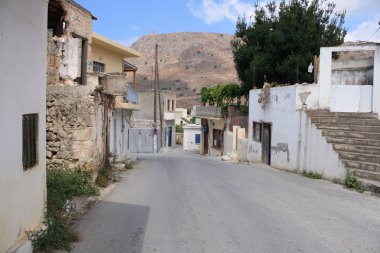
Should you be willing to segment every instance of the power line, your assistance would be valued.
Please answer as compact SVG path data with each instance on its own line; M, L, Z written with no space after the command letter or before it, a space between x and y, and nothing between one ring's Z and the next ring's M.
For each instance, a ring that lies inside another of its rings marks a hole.
M379 26L375 32L371 35L367 41L369 41L380 29L380 23L379 21Z

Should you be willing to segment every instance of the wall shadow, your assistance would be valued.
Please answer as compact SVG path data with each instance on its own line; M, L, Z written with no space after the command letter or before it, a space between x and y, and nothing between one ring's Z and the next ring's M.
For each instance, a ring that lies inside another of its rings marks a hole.
M87 253L105 253L109 252L138 253L142 252L144 240L149 213L149 207L108 201L99 201L93 208L77 225L77 229L80 234L81 240L73 245L73 252Z

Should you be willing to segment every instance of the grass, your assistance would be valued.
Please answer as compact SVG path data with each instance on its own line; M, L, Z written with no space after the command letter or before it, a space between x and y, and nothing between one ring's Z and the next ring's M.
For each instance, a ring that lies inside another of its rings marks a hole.
M98 172L98 175L95 182L96 182L97 185L101 187L107 187L110 183L112 180L113 173L112 171L112 167L110 161L107 159L103 159L101 162Z
M35 251L40 251L51 252L54 250L71 250L70 243L78 240L78 233L70 227L70 215L67 215L70 210L67 205L68 201L72 200L75 196L90 196L99 194L98 188L92 183L91 178L92 173L80 167L70 170L55 167L55 168L47 168L47 198L45 218L45 229L34 232L29 231L27 233L33 244Z
M130 170L133 169L133 165L132 162L127 162L129 163L125 163L124 167L126 170Z
M346 187L354 190L358 192L363 193L365 190L365 188L362 183L357 180L357 179L352 176L352 174L348 174L346 177L345 182L344 182Z
M311 179L320 179L322 178L322 174L317 172L309 172L303 171L303 176L304 176Z

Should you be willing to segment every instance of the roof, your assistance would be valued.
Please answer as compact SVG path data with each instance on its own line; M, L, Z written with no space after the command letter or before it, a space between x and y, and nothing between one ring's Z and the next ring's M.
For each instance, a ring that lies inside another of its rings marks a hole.
M110 50L119 54L124 58L129 58L140 57L141 55L140 53L130 48L120 44L107 38L103 36L93 32L92 35L92 44Z
M135 71L139 69L134 65L126 61L123 61L123 70L126 71Z

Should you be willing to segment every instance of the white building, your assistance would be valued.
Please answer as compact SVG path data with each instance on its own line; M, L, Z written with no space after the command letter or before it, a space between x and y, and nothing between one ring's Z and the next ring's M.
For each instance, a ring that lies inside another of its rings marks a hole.
M378 159L380 142L378 140L380 123L378 114L380 110L380 46L363 46L321 48L320 63L320 72L317 84L305 85L295 85L283 87L270 88L270 93L265 108L258 101L263 90L251 90L249 100L249 128L247 157L249 161L263 162L277 168L295 171L312 171L320 173L326 178L332 179L336 178L343 179L348 172L365 181L369 180L380 181L380 168ZM334 60L331 52L340 52L338 60ZM355 52L359 57L349 57L350 52Z
M188 124L183 127L183 150L192 151L200 151L201 135L201 127L200 125L192 124Z
M46 100L46 43L47 10L48 0L19 0L17 1L0 1L0 97L1 105L0 109L1 125L0 137L1 141L0 148L1 167L0 172L0 252L32 252L31 243L27 241L25 231L38 229L43 221L46 196L46 136L45 132Z

